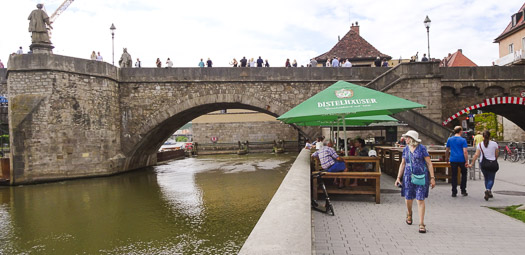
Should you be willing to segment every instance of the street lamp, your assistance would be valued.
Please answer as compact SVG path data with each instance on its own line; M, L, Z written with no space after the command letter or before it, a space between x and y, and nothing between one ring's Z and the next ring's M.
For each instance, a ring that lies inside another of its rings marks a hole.
M112 37L112 63L114 66L114 32L116 28L112 22L112 24L110 28Z
M427 15L424 21L424 24L427 30L427 37L428 53L428 58L430 61L430 54L429 37L429 29L431 24L431 20L429 19L428 15Z

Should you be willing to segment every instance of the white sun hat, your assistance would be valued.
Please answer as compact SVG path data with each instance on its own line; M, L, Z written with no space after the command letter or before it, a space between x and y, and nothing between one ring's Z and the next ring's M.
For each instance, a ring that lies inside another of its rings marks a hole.
M406 136L410 137L416 141L420 143L421 141L422 140L418 138L418 132L417 132L413 130L409 130L409 131L401 136L406 137L408 137Z

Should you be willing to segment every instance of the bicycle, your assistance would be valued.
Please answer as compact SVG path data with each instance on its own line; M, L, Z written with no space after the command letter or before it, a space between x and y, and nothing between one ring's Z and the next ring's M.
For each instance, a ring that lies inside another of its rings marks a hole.
M325 184L323 179L321 176L325 174L324 172L319 172L317 173L313 173L312 175L312 180L314 179L313 178L317 178L317 183L320 185L325 197L325 204L324 206L320 206L318 202L312 198L312 209L316 210L317 211L325 213L330 214L335 217L335 214L333 206L327 192Z
M509 161L516 162L517 160L517 147L514 142L510 142L509 144L505 145L504 153L503 158L505 160L509 159Z

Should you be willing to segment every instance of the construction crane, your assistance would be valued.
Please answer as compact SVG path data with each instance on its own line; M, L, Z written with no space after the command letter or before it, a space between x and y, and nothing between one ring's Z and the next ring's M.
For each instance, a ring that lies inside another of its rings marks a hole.
M65 0L57 9L50 17L49 21L51 22L49 23L53 23L58 16L67 9L72 2L74 2L74 0Z

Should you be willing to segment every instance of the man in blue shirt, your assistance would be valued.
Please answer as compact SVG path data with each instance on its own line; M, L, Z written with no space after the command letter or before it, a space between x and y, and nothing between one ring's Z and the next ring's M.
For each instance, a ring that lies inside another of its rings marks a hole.
M452 198L457 196L457 181L458 166L461 170L461 182L460 187L462 196L467 196L468 194L466 190L467 178L467 174L468 158L467 147L468 147L466 139L461 136L462 129L459 125L454 128L454 135L447 140L445 158L450 162L452 173L451 181L452 187Z

